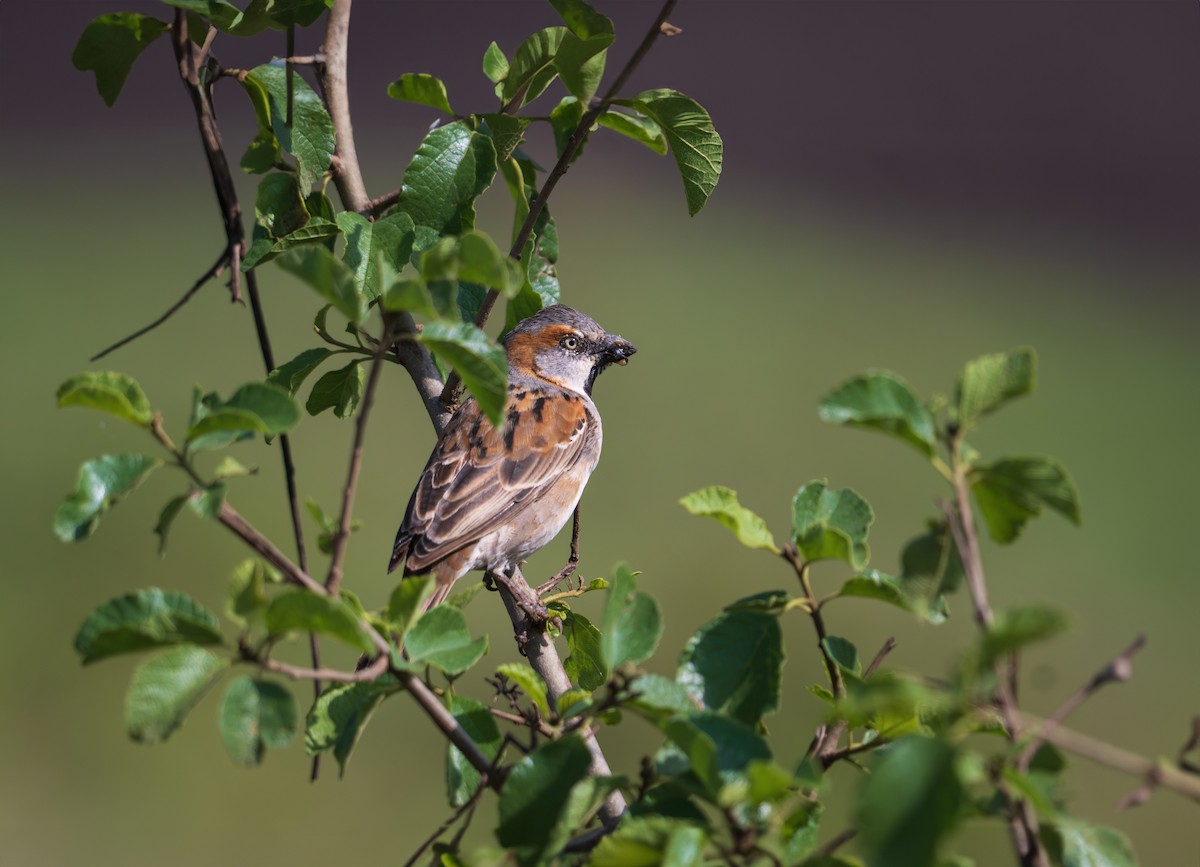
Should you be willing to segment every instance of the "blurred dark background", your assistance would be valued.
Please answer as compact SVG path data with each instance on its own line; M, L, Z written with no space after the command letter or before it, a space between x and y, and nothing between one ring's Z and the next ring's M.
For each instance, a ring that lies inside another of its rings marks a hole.
M1142 630L1151 636L1131 682L1097 695L1073 720L1079 728L1148 756L1175 752L1200 704L1193 633L1200 600L1191 545L1200 475L1195 449L1200 196L1200 6L1193 2L682 2L672 18L684 34L657 44L630 86L678 88L707 106L725 140L725 174L704 212L689 220L673 164L601 130L551 199L561 229L563 298L639 344L638 358L597 386L606 424L606 456L585 497L583 564L589 578L626 559L663 603L668 629L653 667L669 674L688 635L726 600L791 583L787 570L675 506L678 496L709 483L727 484L784 536L794 489L813 477L856 488L875 505L874 564L886 572L943 490L915 455L885 440L821 425L814 407L825 390L870 365L898 370L925 394L949 392L960 364L976 354L1031 342L1042 358L1039 391L988 423L975 444L987 454L1047 452L1073 468L1084 500L1084 528L1043 517L1014 548L985 550L996 605L1041 601L1071 612L1074 632L1028 655L1024 702L1046 714ZM444 815L440 739L402 696L383 706L341 782L332 764L312 787L298 746L246 773L225 758L215 731L216 691L165 747L137 747L123 736L121 696L132 658L81 670L69 646L78 624L95 605L133 586L182 587L219 611L228 570L246 553L225 534L184 514L161 561L149 528L182 481L162 473L104 519L94 539L66 548L50 536L50 519L81 461L100 453L150 448L133 429L81 411L54 412L52 391L100 348L160 314L214 258L223 239L192 117L165 39L142 55L112 110L69 56L87 21L110 10L171 16L157 3L96 1L0 5L0 81L8 326L0 350L10 398L3 414L7 601L0 609L2 683L0 825L6 860L18 864L305 863L357 857L403 859ZM350 72L358 148L372 195L392 190L436 112L386 99L385 85L405 71L443 77L457 111L487 110L495 101L478 61L493 38L510 55L527 34L558 21L549 5L533 2L357 2L352 27ZM262 374L248 313L213 284L167 325L101 363L137 377L177 431L194 383L224 391ZM389 377L370 437L346 582L374 607L393 587L382 573L392 534L432 441L425 415L399 369ZM1138 781L1075 760L1067 781L1077 813L1128 831L1144 865L1195 864L1200 842L1194 807L1166 792L1141 809L1114 815L1111 804ZM888 634L899 638L894 664L945 672L973 632L960 597L951 623L934 630L868 601L830 606L831 627L871 655ZM785 764L801 754L821 710L803 687L822 678L807 622L791 621L784 716L772 728L772 746ZM348 452L350 426L321 416L296 431L302 492L333 508ZM315 345L307 326L317 301L269 265L261 275L278 358ZM289 538L276 452L247 444L238 457L262 470L232 491L239 509L282 541ZM627 59L658 4L599 1L618 26L610 71ZM228 152L236 163L254 122L238 86L224 81L216 94ZM222 36L214 50L225 66L251 67L285 51L280 32L243 41ZM494 597L482 596L468 610L473 628L491 634L491 662L516 656ZM983 866L1011 863L1000 828L966 826L957 842ZM654 736L633 722L605 741L618 768L632 773ZM511 205L502 187L484 197L481 226L505 238ZM550 574L566 554L565 540L534 559L531 574ZM548 134L538 130L528 150L546 166L554 160ZM298 38L301 54L320 44L321 25ZM835 787L852 792L856 772L842 768ZM815 578L828 591L842 576L832 567ZM240 178L243 203L252 203L255 178ZM494 817L480 814L474 839L481 842ZM554 88L533 107L547 113L560 93Z

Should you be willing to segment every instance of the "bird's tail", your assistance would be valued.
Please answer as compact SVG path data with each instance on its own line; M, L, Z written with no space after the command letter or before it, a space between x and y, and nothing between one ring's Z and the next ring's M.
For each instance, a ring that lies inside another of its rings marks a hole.
M443 603L448 597L454 585L454 582L445 583L437 582L434 592L421 604L421 612L423 613L434 607Z

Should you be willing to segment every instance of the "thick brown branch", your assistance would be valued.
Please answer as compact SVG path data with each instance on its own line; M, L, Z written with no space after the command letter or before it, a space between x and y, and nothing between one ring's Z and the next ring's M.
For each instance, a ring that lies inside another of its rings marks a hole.
M327 108L335 129L335 151L332 166L333 178L345 209L357 212L364 212L369 202L355 148L349 103L347 68L349 28L352 0L336 0L330 9L324 43L321 50L325 60L320 69L320 75Z
M517 603L509 592L501 585L500 594L507 609L516 634L525 638L523 648L529 662L546 684L548 697L552 706L557 706L558 699L571 688L571 683L555 646L542 625L533 623L526 611ZM592 757L590 772L593 776L611 776L611 770L593 731L589 730L582 737ZM620 791L613 791L601 806L599 816L605 827L614 824L625 811L626 803ZM518 568L514 573L514 577L524 581Z

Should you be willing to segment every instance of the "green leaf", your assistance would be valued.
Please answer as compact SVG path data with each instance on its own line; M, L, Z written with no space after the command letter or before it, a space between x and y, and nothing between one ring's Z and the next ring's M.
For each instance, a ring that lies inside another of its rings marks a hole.
M337 224L345 234L347 243L343 259L353 272L356 287L369 301L378 297L386 287L381 284L384 278L379 269L379 257L394 273L401 271L409 261L412 252L414 237L414 227L411 216L402 212L394 213L372 222L352 211L345 211L337 215Z
M277 173L266 174L259 183L255 203L256 225L266 229L272 239L283 238L305 226L311 217L297 180L292 173ZM243 271L267 258L264 254L256 257L250 266L243 265Z
M506 57L495 41L489 44L482 59L482 68L486 77L495 84L500 84L508 74L510 66Z
M802 487L793 500L793 541L805 560L841 559L857 570L864 568L869 560L869 548L866 540L869 527L875 518L870 505L851 489L834 490L828 489L825 480L815 480Z
M182 645L168 650L148 660L135 671L126 695L125 714L128 734L135 741L149 744L163 741L175 730L228 664L208 651L193 645Z
M481 126L481 130L491 137L495 147L498 164L505 162L510 158L514 150L520 145L524 138L524 133L531 122L530 118L501 113L487 113L479 116L485 126Z
M1053 863L1059 867L1136 867L1137 861L1130 842L1124 834L1112 828L1093 824L1073 819L1062 818L1042 825L1039 832Z
M507 103L521 93L521 97L516 104L517 108L529 103L543 92L558 74L554 66L554 60L564 37L568 32L566 27L556 26L542 29L528 37L518 48L513 58L501 92L501 98Z
M690 514L712 517L733 531L742 544L750 548L763 548L779 554L773 537L762 518L738 503L736 492L723 486L711 486L689 494L678 501Z
M271 600L266 594L266 585L271 584L281 584L283 580L281 575L271 566L264 561L254 558L243 560L235 569L230 576L225 608L225 613L233 622L244 628L254 621L264 616Z
M905 581L873 569L868 569L845 582L839 592L839 597L858 597L878 600L917 615L931 623L938 624L946 620L947 610L944 598L937 596L931 601L913 590Z
M305 406L307 412L314 416L327 409L333 408L335 417L344 419L353 415L363 395L364 381L363 366L357 361L353 361L344 367L329 371L322 375L314 385Z
M869 371L847 381L821 399L818 411L821 419L831 423L879 430L909 444L928 457L934 454L936 442L933 416L914 393L910 385L897 375L887 371Z
M586 40L599 36L612 35L614 31L613 23L608 17L598 12L584 0L550 0L551 4L559 14L572 33L581 40Z
M862 668L857 649L853 643L841 637L830 635L823 639L821 643L822 647L829 656L843 672L857 676L862 674Z
M434 299L426 282L420 276L411 278L391 281L384 291L381 302L384 309L390 312L402 311L420 314L434 319L439 315Z
M447 707L457 722L480 749L486 757L494 761L499 753L502 742L502 737L488 706L452 692L447 697ZM469 802L480 785L481 774L454 745L447 744L447 789L450 806L457 808Z
M618 564L605 603L601 644L602 657L611 671L626 663L640 663L654 653L662 634L663 625L657 601L648 594L637 590L635 577L625 564Z
M405 73L387 87L387 96L397 100L434 107L450 115L455 114L449 103L445 84L438 78L432 75L423 73Z
M702 863L707 839L706 831L694 823L659 815L629 817L623 821L615 832L602 838L593 853L589 863L594 867L690 867Z
M693 216L701 210L718 182L722 166L723 143L706 110L693 100L678 91L667 89L642 91L632 102L633 107L659 124L669 144L683 181L689 214Z
M293 359L272 371L267 377L267 381L286 390L288 394L294 396L307 377L326 359L333 354L332 350L321 348L315 348L303 351Z
M398 209L409 214L416 226L428 226L440 232L453 222L463 207L468 205L490 185L496 171L496 151L490 137L474 131L463 121L454 121L431 131L425 138L405 171Z
M214 477L219 480L236 477L240 477L252 475L257 472L257 469L248 468L242 464L230 455L225 455L213 472Z
M187 498L187 504L198 516L208 520L216 520L225 501L227 486L221 483L217 483L201 488L193 488Z
M656 674L649 673L640 675L630 683L630 689L635 695L629 705L648 718L660 724L673 715L691 712L701 708L685 685Z
M277 261L280 267L302 280L348 319L356 323L361 322L366 316L365 300L356 285L354 272L343 262L322 246L306 246L293 249L280 256Z
M305 742L307 752L312 755L332 748L339 767L339 775L344 775L350 756L372 715L385 698L403 690L398 681L391 675L386 675L374 681L335 685L322 693L307 716Z
M970 658L978 671L982 671L995 660L1030 644L1046 640L1066 631L1068 623L1065 617L1055 610L1040 606L1021 606L999 614L989 628Z
M901 553L901 574L900 579L911 598L922 601L929 607L926 615L932 619L946 614L944 595L957 590L963 577L962 560L954 541L953 534L945 520L929 522L927 532L910 540Z
M159 538L158 552L161 557L165 555L169 531L179 513L188 501L190 494L186 494L171 499L163 508L153 531Z
M1032 347L1019 347L1011 351L981 356L967 363L959 377L954 403L956 421L963 432L975 425L982 417L1015 398L1032 392L1035 386L1036 372L1036 353Z
M242 386L226 402L213 401L207 413L192 424L187 435L189 451L226 445L233 438L226 434L258 433L273 437L285 432L300 420L300 408L286 390L276 385L264 382L253 382Z
M691 638L683 651L676 680L686 687L691 696L708 708L726 713L733 718L752 726L758 723L765 714L774 713L779 706L783 662L785 658L782 642L782 634L777 617L757 611L740 610L721 614L704 626Z
M533 702L540 712L543 719L551 719L551 712L547 696L546 686L540 675L532 669L529 665L521 663L506 663L497 667L497 673L504 676L520 687Z
M787 815L780 828L780 836L784 846L783 854L785 864L794 864L812 853L816 849L820 820L825 806L819 801L807 801L802 803Z
M644 145L660 155L666 155L668 151L667 139L657 122L641 115L630 115L608 107L597 119L599 124L635 141Z
M267 609L265 621L269 635L279 635L294 631L328 634L358 650L371 653L375 646L364 632L355 613L344 601L301 590L296 590L276 597Z
M681 750L710 796L716 796L726 783L744 781L747 765L756 760L768 760L772 758L770 750L765 741L750 728L731 718L715 711L696 711L672 719L663 727L667 737Z
M886 751L870 776L866 777L859 800L855 825L859 830L860 847L872 867L923 867L934 862L939 843L949 830L954 827L964 793L955 770L956 753L954 747L944 741L910 736L898 742Z
M321 99L298 74L293 77L293 111L291 127L286 123L287 91L287 75L283 65L268 64L256 67L247 74L243 82L248 91L254 87L260 88L269 99L271 128L283 149L295 157L298 168L297 175L302 195L307 196L320 182L331 161L335 146L333 125Z
M1079 497L1074 481L1064 466L1055 459L1045 456L1028 456L1001 459L989 465L978 465L971 472L972 488L992 538L998 543L1007 544L1015 540L1029 519L1040 515L1043 506L1059 513L1077 525L1081 522Z
M123 496L137 488L151 472L160 466L162 462L137 454L107 455L85 462L79 469L75 490L57 509L54 520L54 533L64 542L79 541L91 535L103 514Z
M584 39L569 32L564 35L554 59L554 68L568 90L584 104L590 104L596 93L605 70L607 49L615 39L612 31Z
M563 630L567 639L569 652L563 663L568 677L581 688L588 691L596 690L607 681L608 670L604 662L600 630L581 614L575 611L568 611L563 620Z
M402 579L390 596L386 617L401 644L408 631L420 615L420 605L434 589L434 581L430 575L414 575Z
M73 377L62 384L57 391L57 403L58 407L81 406L99 410L142 427L149 427L153 415L148 399L138 383L130 377L114 372L88 372Z
M519 863L523 865L541 864L567 841L557 829L557 817L565 809L573 786L587 775L591 764L591 755L579 736L569 735L545 744L513 766L505 780L499 799L499 823L496 833L498 843L514 852Z
M520 264L498 248L488 235L474 230L461 234L458 244L458 279L497 289L506 297L510 297L521 289L526 279Z
M463 614L459 609L446 606L435 606L420 617L408 632L405 645L413 663L431 665L451 676L458 675L475 665L488 650L487 636L472 640Z
M442 322L431 322L423 330L417 338L437 356L456 371L483 411L495 425L500 423L507 394L507 358L503 349L490 340L484 332L470 323L449 324Z
M566 150L570 140L582 120L585 110L584 104L577 98L573 96L563 98L550 114L550 124L554 135L556 156L561 157ZM584 147L581 142L571 162L582 154Z
M286 747L293 740L297 724L297 714L292 693L277 683L243 676L232 681L227 690L219 719L221 737L228 753L237 764L250 767L259 765L267 748L278 749Z
M213 645L222 642L219 624L215 616L189 596L179 592L150 588L117 597L96 608L86 619L75 636L74 647L85 665L111 656L178 644Z
M77 70L95 72L97 90L110 108L115 102L134 63L143 50L156 40L168 27L167 23L154 18L133 13L115 13L100 16L92 21L85 29L73 51L72 62Z
M233 30L242 20L243 14L239 9L225 0L162 0L166 5L186 10L201 15L216 28L227 32ZM203 39L203 32L192 36Z

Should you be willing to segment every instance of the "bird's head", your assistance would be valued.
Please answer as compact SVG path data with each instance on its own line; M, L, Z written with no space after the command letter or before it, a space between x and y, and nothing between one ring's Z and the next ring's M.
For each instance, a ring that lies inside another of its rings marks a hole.
M555 305L544 308L518 323L503 340L510 367L514 372L542 379L572 390L590 392L596 377L612 363L623 365L637 351L635 346L617 335L610 334L591 318L567 306Z

